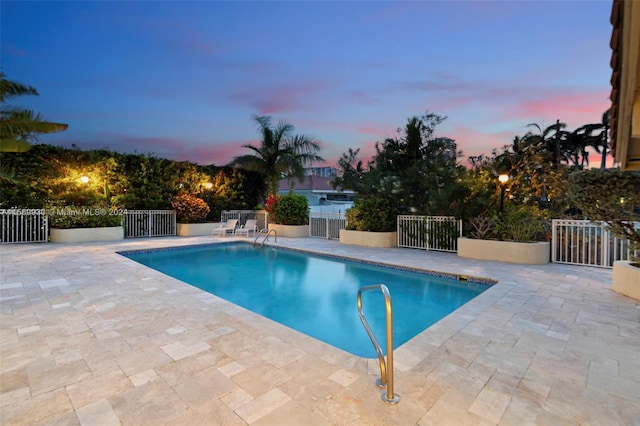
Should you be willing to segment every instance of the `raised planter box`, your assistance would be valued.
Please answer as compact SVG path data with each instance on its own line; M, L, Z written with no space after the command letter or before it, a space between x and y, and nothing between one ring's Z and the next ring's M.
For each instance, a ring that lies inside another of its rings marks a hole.
M640 267L633 266L630 261L615 261L613 267L613 284L612 288L616 292L640 301Z
M397 232L376 232L360 231L341 229L339 232L339 239L340 243L345 244L370 247L384 248L397 247Z
M213 228L218 228L220 225L220 223L177 223L177 236L201 236L212 235Z
M293 237L297 238L302 237L309 237L309 225L293 225L271 224L271 222L268 226L268 231L275 229L278 237Z
M547 242L522 242L489 240L473 239L461 237L457 241L457 255L466 258L482 260L489 260L523 264L547 264L550 260L550 244Z
M91 242L116 241L124 239L124 229L121 225L116 227L77 228L64 229L54 228L50 228L50 241L53 243L70 243Z

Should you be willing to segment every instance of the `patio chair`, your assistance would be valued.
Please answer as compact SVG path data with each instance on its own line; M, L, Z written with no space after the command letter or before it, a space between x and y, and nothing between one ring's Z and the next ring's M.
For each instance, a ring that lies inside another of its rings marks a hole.
M256 234L258 228L256 219L248 219L244 225L237 229L236 228L235 234L236 236L240 235L244 235L248 237L250 232L251 233Z
M236 219L232 219L225 222L227 223L222 223L219 228L214 228L212 231L212 236L225 236L229 233L232 235L236 234L235 233L238 220Z

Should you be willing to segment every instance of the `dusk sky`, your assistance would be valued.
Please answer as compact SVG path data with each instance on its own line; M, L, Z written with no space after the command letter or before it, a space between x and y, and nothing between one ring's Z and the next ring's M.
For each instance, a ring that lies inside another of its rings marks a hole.
M1 67L7 78L34 86L41 95L14 98L10 102L39 111L45 119L70 124L67 132L40 136L39 142L85 149L104 148L122 152L133 152L220 166L249 151L240 145L260 143L253 115L271 115L274 122L284 121L294 125L296 131L319 139L327 165L332 167L348 148L361 149L362 160L373 154L375 142L394 137L410 116L431 112L449 117L437 130L437 135L454 138L463 152L462 165L470 155L487 154L526 133L530 122L545 127L560 119L571 130L588 123L601 122L602 113L610 106L610 1L345 1L121 2L18 2L1 0ZM592 155L591 165L599 164Z

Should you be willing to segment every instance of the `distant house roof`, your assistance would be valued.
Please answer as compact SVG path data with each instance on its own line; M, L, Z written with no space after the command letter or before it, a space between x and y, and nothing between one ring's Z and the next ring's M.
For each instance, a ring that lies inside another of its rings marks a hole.
M305 176L302 181L296 178L281 180L279 184L279 191L287 191L291 189L295 191L334 191L330 184L331 178L312 175L310 176Z
M613 27L610 44L612 51L612 55L610 64L612 69L611 84L612 88L610 98L612 103L609 113L611 148L612 154L623 170L640 170L640 2L632 1L614 0L610 19Z

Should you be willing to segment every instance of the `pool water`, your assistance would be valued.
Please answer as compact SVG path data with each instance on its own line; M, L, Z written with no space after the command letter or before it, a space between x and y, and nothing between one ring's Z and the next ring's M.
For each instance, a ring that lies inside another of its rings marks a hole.
M261 248L245 243L220 244L152 251L120 253L129 258L280 323L358 356L371 358L377 356L358 316L357 307L357 294L360 287L376 284L386 284L392 300L395 349L439 320L487 289L487 285L470 283L419 273L358 262L268 247ZM385 330L386 324L384 299L380 291L362 293L363 310L378 340L385 351Z

